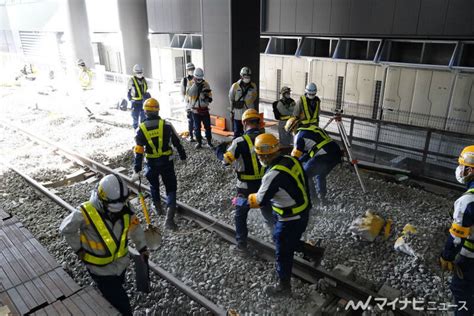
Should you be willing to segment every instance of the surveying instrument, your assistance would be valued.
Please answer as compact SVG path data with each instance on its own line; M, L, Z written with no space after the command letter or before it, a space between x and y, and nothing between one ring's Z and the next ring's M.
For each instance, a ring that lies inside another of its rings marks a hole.
M344 148L348 155L349 159L349 163L353 166L360 184L363 192L366 193L366 189L359 173L358 166L358 160L354 158L354 156L351 150L351 145L348 138L344 125L342 121L342 116L343 110L335 108L334 112L334 116L330 118L330 119L323 128L324 131L328 127L331 122L335 121L342 141Z

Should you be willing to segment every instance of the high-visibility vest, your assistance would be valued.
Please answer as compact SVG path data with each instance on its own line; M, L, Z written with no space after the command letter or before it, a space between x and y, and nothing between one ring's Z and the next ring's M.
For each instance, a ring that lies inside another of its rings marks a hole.
M294 180L296 185L300 191L303 198L303 203L289 208L279 208L273 205L272 206L273 211L282 216L289 215L295 215L304 211L308 207L309 203L309 198L306 189L306 185L303 170L298 160L290 156L283 156L292 160L292 166L286 166L282 164L278 164L272 167L271 170L278 170L286 173L291 176Z
M134 100L141 100L143 99L143 95L138 82L136 78L133 76L132 78L135 88L137 95L134 97L131 98ZM147 84L145 79L143 77L143 93L147 91Z
M315 112L311 115L308 105L306 96L301 96L301 98L303 105L303 109L305 117L305 119L301 121L301 124L305 125L309 124L313 124L318 125L319 121L319 115L320 103L319 99L315 100L316 104Z
M153 153L146 153L145 158L158 158L162 156L168 156L172 154L172 149L163 152L163 144L164 140L163 138L165 121L161 118L158 123L158 128L150 130L148 131L144 121L139 126L144 135L147 140L147 142L151 149ZM154 138L158 138L158 147L157 149L153 141Z
M257 156L254 150L254 145L249 135L245 134L241 137L246 141L251 156L252 166L252 173L250 174L242 173L238 173L238 179L242 181L259 180L263 179L264 171L265 170L263 166L259 165L257 158Z
M86 202L81 205L81 211L87 222L94 227L101 241L100 243L87 240L86 234L81 234L81 243L96 244L96 247L88 247L97 250L105 250L106 255L94 253L91 251L87 250L82 260L85 262L93 265L102 266L109 264L118 259L128 254L127 237L130 224L130 214L127 213L123 215L123 230L118 245L112 230L111 232L108 227L97 210L94 207L91 202Z
M309 152L309 156L312 158L323 146L333 141L331 137L322 129L316 126L313 125L308 127L299 128L298 131L307 130L307 131L311 131L320 135L321 139L321 141L314 146Z

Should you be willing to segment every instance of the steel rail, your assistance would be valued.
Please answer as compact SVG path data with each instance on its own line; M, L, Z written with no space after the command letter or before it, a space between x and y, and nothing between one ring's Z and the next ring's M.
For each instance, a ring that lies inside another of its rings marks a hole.
M227 311L217 305L202 295L198 293L168 272L157 265L157 264L149 260L149 266L152 271L170 283L184 294L210 311L215 315L223 316L227 315ZM61 207L71 212L77 209L52 192L35 180L11 165L5 165L19 175L26 181L36 190L47 197ZM131 253L137 255L138 251L129 245L129 249Z
M348 279L326 270L321 267L315 267L308 261L295 257L292 273L306 281L312 283L318 282L318 280L323 279L330 285L327 291L336 296L348 300L355 300L366 301L369 297L376 298L383 298L381 295ZM138 183L132 182L131 178L119 173L108 167L87 157L83 156L68 149L52 143L42 138L27 131L0 120L0 124L7 126L23 133L33 140L37 141L64 153L72 159L96 172L103 174L115 174L121 177L134 192L138 192ZM211 216L184 203L177 201L178 208L183 217L196 222L207 230L215 232L224 239L231 243L235 244L235 231L233 227ZM258 256L269 261L273 261L275 257L275 250L274 246L258 239L252 236L248 236L248 243L254 247L257 251ZM415 314L411 309L407 308L404 310L394 310L395 313L401 315L413 315ZM142 184L142 189L150 195L150 187ZM391 301L388 297L387 301Z

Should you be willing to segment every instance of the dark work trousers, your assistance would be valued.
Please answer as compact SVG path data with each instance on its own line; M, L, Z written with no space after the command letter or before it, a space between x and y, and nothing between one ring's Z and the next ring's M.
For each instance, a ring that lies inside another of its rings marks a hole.
M323 196L325 196L327 192L326 178L333 168L341 162L341 152L339 146L335 142L331 142L322 148L328 149L327 154L317 155L309 160L304 164L304 169L306 173L310 183L310 188L311 192L315 191Z
M247 204L246 206L236 206L234 219L235 223L236 231L236 240L238 245L245 247L247 244L248 231L247 224L247 219L250 208ZM264 219L265 223L268 228L270 233L272 233L274 228L275 220L272 210L271 206L265 206L260 208L261 213ZM239 189L237 191L239 196L247 198L249 194L257 192L260 185L261 181L248 181L248 189L237 188Z
M198 143L202 143L201 126L201 122L204 126L205 130L205 135L208 142L210 142L212 139L210 116L209 112L206 112L202 113L193 113L194 127L195 136Z
M474 315L474 259L468 258L464 256L460 255L455 263L458 267L462 273L462 276L458 273L454 272L451 283L450 288L454 297L455 301L458 305L457 309L454 314L457 316L467 316Z
M291 279L294 251L302 251L304 242L300 239L305 230L308 222L308 215L309 211L304 211L298 214L302 217L296 220L288 221L276 221L275 226L274 234L276 265L276 269L279 279L283 281L288 281Z
M243 130L243 125L242 120L238 120L234 119L233 122L233 132L234 136L233 137L234 139L243 135L244 131Z
M193 136L194 126L194 122L193 115L192 111L189 110L190 111L187 111L188 128L189 136L190 138L194 138Z
M147 164L145 170L145 175L148 180L150 184L152 198L154 202L160 201L160 186L159 177L160 177L165 187L167 198L167 203L166 201L168 207L176 207L176 201L177 181L175 173L173 161L169 161L165 163L158 164L154 163L153 159L148 159Z
M141 100L137 101L132 101L132 105L131 107L132 111L131 114L133 121L133 127L135 131L138 128L139 124L145 120L145 114L143 108L143 102L144 101Z
M100 276L90 273L91 276L94 281L102 294L107 301L113 306L123 315L133 315L129 299L123 287L123 284L125 280L125 270L122 274L118 276L114 275L108 276Z

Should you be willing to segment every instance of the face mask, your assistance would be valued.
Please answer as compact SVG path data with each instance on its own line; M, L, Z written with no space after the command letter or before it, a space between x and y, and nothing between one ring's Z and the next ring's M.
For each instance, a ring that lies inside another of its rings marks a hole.
M116 202L118 203L113 203L107 204L107 210L112 213L118 213L123 209L124 205L124 203Z
M456 168L455 173L456 179L459 183L464 184L466 183L465 177L464 175L465 167L461 165L460 165Z
M291 95L288 93L286 93L282 96L284 96L284 98L289 99Z
M200 83L204 80L202 79L195 79L195 82L199 84Z
M312 100L313 99L317 96L314 94L307 94L307 98Z
M193 76L194 72L193 70L190 70L187 72L189 76Z
M243 82L247 84L250 83L251 79L249 78L243 78Z
M139 73L135 75L136 77L140 79L143 78L143 74L141 73Z

